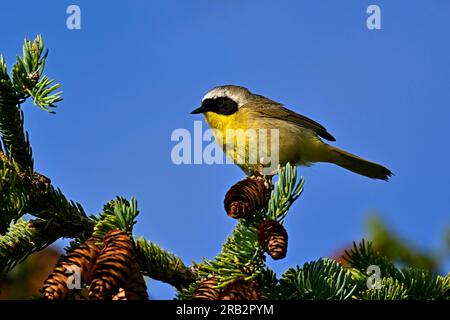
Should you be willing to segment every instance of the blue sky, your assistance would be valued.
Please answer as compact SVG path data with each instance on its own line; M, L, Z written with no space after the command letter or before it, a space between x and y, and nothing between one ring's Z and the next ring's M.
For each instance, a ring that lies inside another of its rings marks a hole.
M2 1L0 16L0 52L5 54L9 67L20 50L23 38L42 34L50 50L46 72L63 84L64 98L54 115L47 114L29 104L24 107L37 170L48 176L72 199L81 203L89 213L99 213L104 203L118 195L137 198L141 212L135 232L178 254L186 262L214 257L235 224L223 211L223 197L228 188L244 175L238 168L230 165L174 165L171 161L171 132L178 128L193 129L193 121L201 118L190 114L210 87L222 84L244 85L322 123L337 139L335 145L387 166L397 175L388 183L367 179L330 165L322 164L299 170L305 181L305 192L292 208L285 223L290 237L288 258L270 265L280 274L289 266L329 255L364 236L364 220L368 213L376 211L396 230L422 248L436 250L442 247L443 233L450 223L448 193L450 186L449 148L450 90L450 2L445 0L415 1L331 1L207 0L185 1L154 1L23 1ZM365 9L371 4L380 5L382 12L382 30L367 30ZM82 30L67 30L66 9L72 3L81 7ZM174 294L169 286L150 281L150 293L157 298L170 298Z

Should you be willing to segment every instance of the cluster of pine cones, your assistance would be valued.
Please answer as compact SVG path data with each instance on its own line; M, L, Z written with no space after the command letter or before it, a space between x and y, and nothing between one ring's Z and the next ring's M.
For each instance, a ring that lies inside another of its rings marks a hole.
M261 177L249 177L240 181L231 187L225 196L224 203L225 210L229 216L236 219L243 218L251 218L256 212L266 208L270 194L271 188L271 183ZM248 281L240 279L230 283L221 290L218 289L218 281L213 275L202 281L193 294L193 299L214 300L259 300L261 292L257 281L253 280ZM287 253L288 234L282 224L274 220L265 220L260 223L258 234L258 242L266 253L276 260L284 258Z
M148 299L147 288L138 263L134 256L133 243L125 231L113 230L106 234L103 239L91 238L79 245L69 253L61 258L54 269L45 282L41 290L43 297L50 300L65 299L86 299L109 300L135 300Z
M106 234L103 239L91 238L81 244L60 259L55 268L44 283L41 291L44 299L86 299L109 300L125 300L148 299L146 284L140 270L139 264L134 254L133 243L126 232L118 230L113 230ZM229 216L237 219L242 218L250 218L257 212L266 208L271 190L271 183L261 177L248 177L232 186L226 194L224 201L225 210ZM260 300L260 289L257 281L239 279L229 284L224 289L218 290L218 281L213 275L202 281L193 294L193 299L220 300ZM274 220L265 220L260 223L258 234L258 242L266 253L276 260L284 258L287 252L288 235L282 224Z
M265 179L261 177L248 177L232 186L226 194L224 201L224 206L227 213L230 217L237 218L249 218L253 216L256 211L260 211L266 207L270 193L271 187ZM272 258L276 260L284 258L287 252L288 234L282 224L274 220L265 220L260 224L258 236L259 243L262 247Z

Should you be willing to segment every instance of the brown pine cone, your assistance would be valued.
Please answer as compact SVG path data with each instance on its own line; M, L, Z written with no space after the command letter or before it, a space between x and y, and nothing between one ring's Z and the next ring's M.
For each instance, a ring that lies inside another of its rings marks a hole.
M128 292L126 292L124 288L120 288L118 292L118 293L113 296L112 295L112 300L141 300L139 299L131 299Z
M240 280L236 280L225 287L223 291L220 296L220 300L260 300L260 291L258 283L254 280L248 281Z
M238 182L229 189L225 196L224 203L225 210L230 217L235 218L247 218L252 216L256 210L261 210L267 203L269 193L269 189L266 185L264 179L260 177L247 177L247 178Z
M128 280L124 287L119 289L119 292L112 297L112 300L147 300L148 296L146 283L140 269L139 263L133 257L131 268L131 272Z
M76 285L77 277L77 272L79 272L80 285L87 284L89 281L90 273L94 265L101 248L102 247L96 244L98 240L94 238L90 238L66 255L61 258L54 270L45 281L41 291L45 299L55 300L68 298L71 291L69 288L70 285ZM81 288L72 288L76 290Z
M219 291L217 288L217 280L213 277L209 277L201 282L198 288L195 290L193 295L193 299L210 300L219 300Z
M126 232L118 230L113 230L106 234L103 240L104 246L98 257L97 262L94 267L92 278L93 278L89 288L89 296L91 299L110 300L114 295L118 293L120 288L123 288L129 279L131 268L133 252L133 244Z
M285 257L287 253L288 237L287 231L281 224L276 221L272 220L266 220L261 223L258 234L258 240L264 251L266 252L275 260L281 259Z

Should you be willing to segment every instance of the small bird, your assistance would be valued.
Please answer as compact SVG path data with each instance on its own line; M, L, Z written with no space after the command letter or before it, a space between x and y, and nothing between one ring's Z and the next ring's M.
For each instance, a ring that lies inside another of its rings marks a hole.
M233 85L217 86L211 90L203 97L201 106L190 113L193 114L204 114L206 122L213 129L216 142L223 148L226 155L237 163L246 174L252 175L260 169L261 163L249 163L249 154L242 154L246 152L257 151L246 146L244 150L238 151L235 146L230 148L224 138L227 130L241 131L250 129L257 130L265 129L270 130L277 129L279 137L278 147L279 157L279 163L282 167L289 162L292 165L299 165L308 166L314 163L321 162L332 163L358 174L375 179L388 180L393 173L382 165L366 160L350 153L325 143L322 139L330 141L336 141L334 137L320 124L306 117L286 108L281 104L263 96L253 93L244 87ZM251 143L251 139L246 142Z

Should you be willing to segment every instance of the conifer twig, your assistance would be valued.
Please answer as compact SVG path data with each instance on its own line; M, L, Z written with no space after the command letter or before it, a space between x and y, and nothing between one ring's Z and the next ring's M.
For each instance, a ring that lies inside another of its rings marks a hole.
M170 284L179 290L186 288L194 281L198 278L193 269L186 266L179 257L160 248L155 244L143 238L135 239L136 252L141 265L141 270L143 274L153 279L161 281Z

